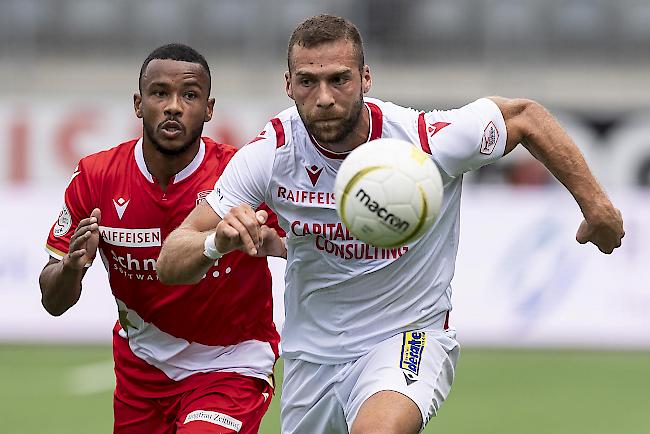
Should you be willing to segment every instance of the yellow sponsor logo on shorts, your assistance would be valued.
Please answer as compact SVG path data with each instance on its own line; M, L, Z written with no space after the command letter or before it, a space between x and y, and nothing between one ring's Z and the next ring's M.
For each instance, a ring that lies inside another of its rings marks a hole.
M424 332L412 331L403 333L403 342L400 361L400 367L403 371L408 383L415 381L417 381L418 377L421 360L426 341L426 335Z

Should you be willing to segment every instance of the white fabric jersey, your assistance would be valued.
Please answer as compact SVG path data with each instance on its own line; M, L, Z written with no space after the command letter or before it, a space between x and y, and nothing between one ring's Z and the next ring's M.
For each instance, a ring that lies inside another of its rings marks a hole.
M431 230L416 242L399 248L387 249L370 246L356 239L348 232L336 213L333 189L336 173L345 154L337 154L320 147L307 132L295 107L283 111L268 123L262 133L233 157L207 200L222 218L233 206L248 202L254 209L264 201L277 213L281 227L286 231L288 253L285 280L285 321L282 337L283 357L317 363L344 363L364 355L379 342L404 331L423 328L442 327L447 313L451 308L450 296L459 236L459 215L462 174L498 159L504 154L506 138L505 122L499 108L489 99L480 99L459 109L426 113L366 97L365 104L371 119L369 139L388 137L409 141L428 153L441 170L444 187L444 196L439 217Z

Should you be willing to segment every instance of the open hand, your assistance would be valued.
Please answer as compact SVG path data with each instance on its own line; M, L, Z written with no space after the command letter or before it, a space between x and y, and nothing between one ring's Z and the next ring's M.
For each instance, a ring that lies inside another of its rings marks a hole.
M63 263L65 267L70 267L77 270L81 270L87 265L91 263L95 258L99 242L99 224L101 217L101 212L99 208L94 208L89 217L81 220L70 240L69 252L63 259Z

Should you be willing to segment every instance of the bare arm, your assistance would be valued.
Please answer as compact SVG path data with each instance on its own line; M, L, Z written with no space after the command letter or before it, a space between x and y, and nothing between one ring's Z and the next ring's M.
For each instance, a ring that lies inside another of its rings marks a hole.
M498 105L505 119L507 132L506 155L520 143L554 175L568 190L574 197L582 212L584 219L577 232L576 238L579 243L593 242L603 253L610 253L621 244L621 240L624 235L623 222L620 211L615 208L592 174L581 152L556 119L541 105L533 101L521 99L509 99L498 97L490 98Z
M204 244L207 236L214 236L216 248L220 253L225 254L233 250L240 250L250 255L261 256L287 254L284 245L274 230L263 226L268 216L266 211L254 211L249 205L241 205L233 208L222 219L207 202L202 202L188 216L181 225L168 236L164 243L157 261L157 271L160 281L166 284L182 284L197 283L216 261L204 255ZM267 246L262 246L264 239L268 239Z
M54 316L58 316L62 314L75 304L79 299L82 287L82 280L87 270L86 265L92 262L96 254L99 238L98 224L101 217L100 210L95 208L89 218L81 220L70 241L69 251L61 261L51 257L41 272L39 280L42 296L42 304L48 313Z
M207 235L214 232L221 219L209 205L202 201L185 219L182 224L167 237L164 242L156 264L156 269L161 283L170 284L195 283L199 281L215 261L204 255L204 243Z

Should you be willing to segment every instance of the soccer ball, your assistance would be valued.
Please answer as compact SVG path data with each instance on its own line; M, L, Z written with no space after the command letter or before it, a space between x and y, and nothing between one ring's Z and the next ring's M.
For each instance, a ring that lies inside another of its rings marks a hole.
M420 238L434 223L438 215L442 201L443 189L441 177L436 165L429 156L409 142L388 138L384 138L371 141L356 148L344 160L338 172L335 182L336 209L342 221L355 237L369 244L379 247L392 247L403 246Z

